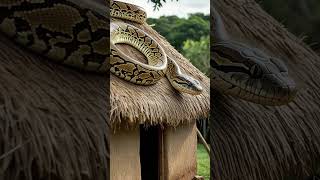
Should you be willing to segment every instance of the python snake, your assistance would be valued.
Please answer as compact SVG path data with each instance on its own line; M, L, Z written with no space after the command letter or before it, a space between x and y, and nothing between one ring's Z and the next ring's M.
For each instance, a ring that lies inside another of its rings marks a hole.
M108 48L109 40L109 19L107 13L107 7L97 0L86 1L82 0L0 0L0 30L10 38L19 44L40 55L42 55L54 61L59 62L74 67L85 70L101 72L107 72L109 67L107 59L110 53Z
M19 44L38 54L57 62L83 70L104 73L111 72L119 77L136 84L147 85L156 83L162 76L166 75L173 87L181 92L184 92L195 95L200 94L202 90L200 83L196 80L189 76L182 74L177 64L167 56L162 47L149 35L137 27L119 21L110 23L110 18L108 9L104 0L0 0L0 30L10 38ZM130 4L114 1L110 1L111 16L114 18L126 19L137 23L144 23L146 19L146 12L140 7ZM116 45L122 43L128 44L134 47L144 54L147 58L149 64L145 64L131 58L123 53ZM107 48L110 42L111 50Z
M271 105L273 106L287 104L293 100L297 92L295 83L292 78L289 77L287 67L280 59L270 56L258 49L250 47L242 43L230 40L228 36L221 18L220 15L214 7L211 6L214 20L212 34L214 42L211 47L212 56L211 63L212 70L211 79L211 87L223 94L225 94L240 98L248 101L265 105Z

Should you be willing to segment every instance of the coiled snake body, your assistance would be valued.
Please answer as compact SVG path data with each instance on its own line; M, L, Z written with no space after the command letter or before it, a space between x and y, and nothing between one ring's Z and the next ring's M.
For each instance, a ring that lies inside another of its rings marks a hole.
M94 0L91 1L77 0L0 0L0 30L19 44L29 49L37 54L43 55L52 60L77 68L91 71L104 72L108 71L108 66L109 49L107 49L109 41L109 19L107 16L107 9Z
M245 44L230 40L225 29L220 15L213 6L211 7L213 11L211 11L214 19L212 35L214 40L215 41L211 47L211 51L213 55L211 60L212 72L211 85L213 89L217 90L223 94L229 95L253 102L266 105L282 105L291 102L294 98L297 92L295 82L289 77L286 65L279 59L268 55L258 49L249 47Z
M153 38L137 27L119 21L110 23L110 19L106 5L103 0L0 0L0 30L19 44L38 54L44 55L50 59L79 69L104 73L109 72L109 68L112 73L119 77L136 84L146 85L153 84L166 75L173 87L181 92L185 92L191 94L196 95L201 93L202 89L199 82L189 76L182 74L176 63L167 56L163 49ZM145 11L140 7L130 4L114 1L110 1L111 17L124 19L139 23L144 23L146 16ZM123 43L128 44L134 47L144 54L147 58L149 64L144 64L129 57L119 50L115 45L119 43ZM111 56L108 46L110 40L111 48Z

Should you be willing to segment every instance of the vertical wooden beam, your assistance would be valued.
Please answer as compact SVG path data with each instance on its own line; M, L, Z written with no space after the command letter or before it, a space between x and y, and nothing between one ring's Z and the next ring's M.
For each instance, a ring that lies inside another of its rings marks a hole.
M199 138L201 143L204 145L206 150L209 155L210 155L210 148L208 144L207 145L206 141L202 135L198 128L197 129L197 134Z

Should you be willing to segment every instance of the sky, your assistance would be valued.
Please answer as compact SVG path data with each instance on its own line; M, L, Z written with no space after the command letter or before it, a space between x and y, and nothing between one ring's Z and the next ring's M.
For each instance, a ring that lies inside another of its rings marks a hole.
M153 4L151 1L145 0L121 0L121 1L137 5L142 7L146 10L148 17L155 18L157 18L163 15L175 15L182 18L183 17L187 17L189 13L194 13L201 12L205 14L209 14L210 10L210 0L179 0L178 2L175 0L165 0L168 2L164 3L161 3L164 5L158 10L154 11Z

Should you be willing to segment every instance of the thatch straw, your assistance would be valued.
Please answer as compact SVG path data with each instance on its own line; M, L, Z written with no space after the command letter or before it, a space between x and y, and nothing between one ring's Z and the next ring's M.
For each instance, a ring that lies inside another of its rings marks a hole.
M168 55L172 57L180 66L183 71L199 80L203 86L204 90L202 95L194 96L177 92L170 84L168 80L164 78L154 85L148 86L142 86L127 82L115 76L111 75L111 103L112 107L111 114L111 124L115 127L121 124L129 125L138 123L152 125L158 124L163 125L177 126L178 124L192 122L197 119L208 116L209 108L209 79L173 48L165 39L146 24L140 25L134 24L148 33L160 43ZM133 58L140 59L144 59L137 51L126 46L121 49L131 54Z
M65 67L29 53L2 36L0 36L0 180L18 180L45 179L60 180L89 179L93 180L106 179L108 171L109 148L108 143L109 122L108 117L109 85L107 76L82 73L73 69Z
M229 32L233 32L235 39L250 39L249 44L254 44L270 53L282 58L288 66L290 73L298 83L299 88L299 92L294 102L286 106L276 107L268 107L246 102L241 100L223 96L213 92L212 99L212 120L210 125L211 135L211 155L212 179L225 180L245 179L246 180L268 180L273 179L277 180L286 177L301 179L307 175L315 172L317 166L320 158L320 93L319 89L320 79L319 67L320 58L308 47L302 42L294 36L286 31L282 26L268 15L252 0L245 0L241 1L235 0L226 1L222 0L216 0L212 6L218 9L227 25Z

